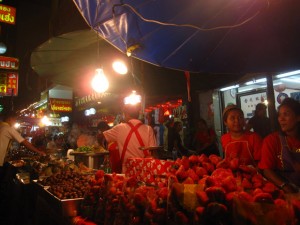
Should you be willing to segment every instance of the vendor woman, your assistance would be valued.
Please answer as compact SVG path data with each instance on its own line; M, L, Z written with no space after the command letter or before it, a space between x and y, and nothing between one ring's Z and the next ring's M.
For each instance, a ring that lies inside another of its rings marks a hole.
M261 152L262 139L257 133L244 130L245 124L244 113L238 106L234 105L229 105L224 109L223 114L223 121L229 131L221 137L221 141L223 150L224 157L229 160L238 159L239 164L257 166L258 161L260 160Z
M291 98L286 98L281 104L278 109L278 120L281 130L281 131L273 133L266 137L263 143L262 150L262 157L258 167L263 170L264 176L286 192L288 193L299 192L300 182L300 103Z

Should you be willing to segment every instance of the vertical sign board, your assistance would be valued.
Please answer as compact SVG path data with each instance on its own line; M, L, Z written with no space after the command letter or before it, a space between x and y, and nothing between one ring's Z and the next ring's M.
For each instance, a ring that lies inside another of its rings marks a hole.
M16 22L16 9L13 7L5 5L0 4L0 23L3 22L1 23L6 23L14 25Z
M0 96L17 96L18 94L18 73L16 72L0 72Z
M8 57L2 56L0 56L0 96L17 96L18 94L18 74L19 73L14 70L18 70L19 64L19 62L17 58Z

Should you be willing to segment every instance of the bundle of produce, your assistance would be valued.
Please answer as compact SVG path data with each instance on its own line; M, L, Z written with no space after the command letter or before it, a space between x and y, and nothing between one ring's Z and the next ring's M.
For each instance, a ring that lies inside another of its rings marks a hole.
M95 176L90 178L88 182L90 184L89 185L85 193L83 201L81 202L80 209L80 215L83 217L93 221L99 222L99 223L104 220L99 217L100 216L104 214L102 214L97 212L103 204L103 200L105 197L105 189L104 174L105 174L103 170L98 170L95 174ZM101 207L101 210L105 209Z
M106 184L106 190L104 211L100 212L105 214L104 225L108 225L112 224L117 225L129 224L131 212L132 208L129 199L134 187L137 185L137 181L134 177L130 178L122 176L115 174L110 175L106 174L105 176Z

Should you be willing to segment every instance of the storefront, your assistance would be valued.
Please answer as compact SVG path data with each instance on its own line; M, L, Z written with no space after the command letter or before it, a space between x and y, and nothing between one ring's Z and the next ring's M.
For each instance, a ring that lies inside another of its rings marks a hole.
M217 133L220 137L225 131L225 127L224 129L221 116L222 115L222 110L227 106L231 104L237 104L243 110L246 121L250 119L254 114L255 108L258 103L264 103L267 105L274 102L274 110L275 110L285 98L290 97L300 101L300 91L299 87L300 79L300 70L290 72L278 74L273 75L271 84L267 85L268 81L268 77L263 75L257 76L245 76L242 81L231 86L225 87L215 91L214 96L214 104L215 114L214 119ZM272 111L273 109L269 107L268 112L269 117L270 113L277 114ZM268 95L268 89L272 90Z
M25 109L20 111L19 122L22 124L28 124L32 128L30 132L35 131L40 128L47 130L47 132L52 133L65 132L65 125L70 121L72 117L73 105L73 93L72 88L60 85L57 85L41 93L41 98L39 102L35 102Z

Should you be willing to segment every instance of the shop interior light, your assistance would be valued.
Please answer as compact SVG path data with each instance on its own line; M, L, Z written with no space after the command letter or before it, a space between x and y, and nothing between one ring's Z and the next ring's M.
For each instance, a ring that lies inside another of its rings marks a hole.
M286 81L296 83L300 83L300 79L298 78L294 79L290 78L282 78L279 80Z
M141 96L136 94L136 91L132 91L132 93L128 96L124 98L124 103L125 105L129 104L134 105L140 103L141 103Z
M259 79L251 81L245 83L246 85L250 85L258 83L266 82L266 78L262 78L260 79Z
M239 94L241 92L245 92L253 90L253 88L239 88L238 90Z
M17 130L20 126L20 123L15 123L14 126Z
M128 69L125 63L121 61L117 61L113 62L112 66L115 72L119 73L119 74L123 75L127 74L128 70Z
M274 82L273 85L274 86L282 84L282 82ZM261 88L267 87L267 85L262 85Z
M46 116L44 116L41 120L42 124L46 126L49 126L50 125L50 121L48 117Z
M100 68L96 69L96 73L91 83L92 86L94 90L98 93L102 93L106 91L109 87L109 83L103 71L103 69L98 69Z
M238 85L235 85L226 87L220 89L220 91L224 91L229 90L234 88L238 88L240 86Z
M300 70L297 70L293 71L285 73L280 74L275 77L280 78L281 78L294 75L300 74Z

